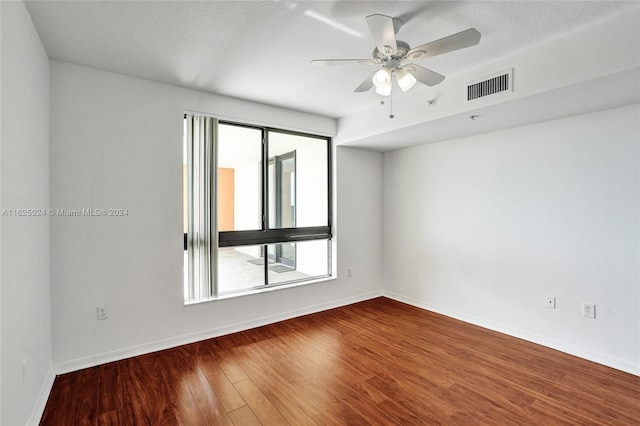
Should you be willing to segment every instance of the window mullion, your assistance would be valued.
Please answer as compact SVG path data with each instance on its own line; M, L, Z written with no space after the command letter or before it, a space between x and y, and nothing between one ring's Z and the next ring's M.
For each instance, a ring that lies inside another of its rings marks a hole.
M259 244L270 244L282 242L297 242L308 241L318 239L328 239L332 238L330 226L319 226L315 227L286 228L249 231L241 231L219 232L219 247L229 247Z
M268 134L266 129L262 129L262 162L261 160L262 175L262 232L266 233L268 229L269 219L269 215L268 178ZM269 264L268 245L264 244L262 249L264 262L263 267L263 284L268 285L268 272L269 274L268 266Z
M210 152L208 156L210 163L210 167L208 171L210 184L208 196L209 206L210 212L209 233L208 237L209 241L210 263L209 274L209 296L218 297L218 249L219 245L218 240L218 199L217 195L218 191L218 119L212 118L208 121L209 127L209 133L207 138L209 143Z
M262 173L262 231L264 232L268 231L269 217L268 180L268 134L266 130L262 128L262 159L261 163Z

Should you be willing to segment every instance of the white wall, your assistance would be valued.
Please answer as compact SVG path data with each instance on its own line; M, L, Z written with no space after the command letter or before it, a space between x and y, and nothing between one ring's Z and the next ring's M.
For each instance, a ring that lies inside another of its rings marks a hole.
M334 120L232 99L59 62L51 61L51 205L58 208L128 208L127 217L59 217L51 221L51 266L53 333L53 358L57 371L64 371L245 328L378 295L381 290L381 190L382 154L354 150L338 151L338 264L352 267L355 275L348 279L344 273L337 280L189 306L183 306L182 175L182 115L184 110L192 110L303 131L330 134L336 131ZM110 319L97 322L95 310L98 304L108 305Z
M346 147L337 147L337 181L334 185L337 195L338 210L337 225L338 261L339 282L349 284L353 281L360 282L382 283L383 266L381 260L383 255L382 226L383 211L382 207L383 157L382 153ZM345 279L348 269L352 270L353 277Z
M16 217L4 215L0 219L2 232L0 237L1 325L1 406L0 425L31 424L38 421L53 381L51 342L49 250L49 217ZM1 76L2 96L1 100L0 193L0 209L48 209L49 198L49 61L28 14L22 2L0 2L1 18ZM23 379L23 362L27 359L27 371Z
M384 159L384 248L385 290L390 296L442 313L537 342L640 375L639 175L640 109L635 105L487 134L386 153ZM597 320L582 317L582 302L596 303ZM557 310L545 309L545 295L557 296Z

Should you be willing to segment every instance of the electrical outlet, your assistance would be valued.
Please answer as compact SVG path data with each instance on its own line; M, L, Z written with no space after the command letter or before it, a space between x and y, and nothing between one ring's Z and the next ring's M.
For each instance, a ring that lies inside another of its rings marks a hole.
M595 304L587 303L583 303L583 316L589 318L595 319L596 317L596 308Z
M352 277L353 275L353 273L352 268L348 268L347 271L347 277Z
M556 307L556 301L555 296L551 296L547 295L545 300L545 304L546 308L553 309L557 308Z
M99 320L103 320L108 318L108 312L106 304L105 306L98 306L97 309L97 319Z

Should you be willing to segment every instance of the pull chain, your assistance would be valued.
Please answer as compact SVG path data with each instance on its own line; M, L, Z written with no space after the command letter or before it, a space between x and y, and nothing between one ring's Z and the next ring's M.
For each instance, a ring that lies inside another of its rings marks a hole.
M392 96L393 92L393 88L392 86L389 94L390 108L390 113L389 118L392 119L395 117L393 113L393 103ZM382 93L381 96L380 104L383 105L385 104L384 96Z

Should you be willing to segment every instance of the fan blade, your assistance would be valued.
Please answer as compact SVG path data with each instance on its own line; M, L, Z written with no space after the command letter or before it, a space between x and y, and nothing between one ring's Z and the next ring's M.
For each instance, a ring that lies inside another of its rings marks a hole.
M466 30L440 39L414 48L409 51L406 56L407 59L415 60L438 55L476 45L480 42L481 34L474 27Z
M355 63L366 65L374 65L378 64L374 61L369 59L319 59L313 60L310 63L316 66L326 66L341 65Z
M354 91L355 92L365 92L369 90L374 86L373 81L373 75L376 73L374 72L365 79Z
M395 54L397 51L397 47L394 24L393 18L384 15L374 14L366 17L367 23L375 41L379 52L388 55Z
M442 82L446 77L438 73L422 67L415 64L408 64L402 68L411 74L421 83L429 86L433 86L438 84Z

